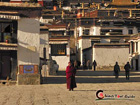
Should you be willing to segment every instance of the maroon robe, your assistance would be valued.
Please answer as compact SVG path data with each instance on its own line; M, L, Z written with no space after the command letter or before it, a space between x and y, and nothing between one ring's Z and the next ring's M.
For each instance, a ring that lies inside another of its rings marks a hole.
M67 85L67 89L72 89L76 87L78 86L76 86L75 77L76 71L73 66L67 66L66 71L66 77Z

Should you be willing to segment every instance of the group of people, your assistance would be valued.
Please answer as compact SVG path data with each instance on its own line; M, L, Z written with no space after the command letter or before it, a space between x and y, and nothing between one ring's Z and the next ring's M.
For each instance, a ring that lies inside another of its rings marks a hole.
M69 62L67 67L66 70L66 77L67 85L67 89L69 89L69 91L73 91L73 89L77 87L75 79L76 72L77 66L76 67L77 63L76 65L77 61L76 63L75 61L73 65L71 62ZM116 80L118 78L120 70L120 67L117 61L116 64L114 66L114 73ZM131 67L128 61L126 65L125 63L124 70L125 68L126 79L129 80L129 74ZM97 64L95 60L94 60L93 64L92 64L95 72L96 68Z
M129 74L131 67L128 61L127 64L126 63L124 67L125 71L126 79L129 80ZM120 70L120 65L119 67L118 62L116 62L116 64L114 66L114 73L116 80L118 78Z
M72 60L70 61L72 66L76 69L78 69L80 67L81 63L81 62L76 60L74 61Z
M91 66L90 60L87 60L86 64L84 60L83 63L83 69L87 68L89 70ZM94 72L96 69L97 64L95 60L94 60L92 64L92 71L94 68Z

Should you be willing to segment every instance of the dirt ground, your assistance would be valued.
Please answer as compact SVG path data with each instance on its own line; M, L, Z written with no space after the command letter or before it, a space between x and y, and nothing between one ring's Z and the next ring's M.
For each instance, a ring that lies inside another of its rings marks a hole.
M115 79L112 72L110 71L93 71L87 70L89 71L83 71L81 70L77 72L76 80L77 82L77 88L74 89L74 91L68 91L66 88L66 83L65 72L63 71L59 71L57 76L50 76L46 78L44 78L43 84L39 85L19 85L21 86L15 85L8 86L2 85L0 85L0 105L140 105L140 72L131 72L130 76L130 80L126 80L125 77L125 73L123 72L120 73L119 79ZM105 99L99 100L97 99L96 94L97 90L103 90L104 98ZM120 96L119 98L114 95Z

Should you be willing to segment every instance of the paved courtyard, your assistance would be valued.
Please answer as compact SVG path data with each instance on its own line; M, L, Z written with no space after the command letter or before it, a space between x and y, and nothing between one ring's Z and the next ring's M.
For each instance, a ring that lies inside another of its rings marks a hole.
M79 70L77 73L76 79L77 83L77 88L73 91L69 91L66 89L66 85L65 72L60 70L57 76L50 76L44 79L43 84L41 85L26 85L28 86L22 85L23 86L12 85L10 86L0 85L0 105L140 105L140 72L131 72L130 79L131 80L127 80L126 81L124 72L121 72L118 80L114 79L113 72L109 71L92 71L88 70L88 71ZM103 90L104 97L104 99L100 100L97 99L96 94L97 90ZM120 96L119 98L114 95Z

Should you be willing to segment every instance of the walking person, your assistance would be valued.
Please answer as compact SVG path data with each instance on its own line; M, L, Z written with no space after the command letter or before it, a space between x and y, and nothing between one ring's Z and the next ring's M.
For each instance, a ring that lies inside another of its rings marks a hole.
M78 67L78 64L76 60L74 62L74 67L77 71Z
M119 74L120 70L120 65L119 67L118 62L116 62L116 64L114 66L114 74L116 79L118 79Z
M125 71L126 79L129 80L129 74L131 67L128 61L127 63L124 67Z
M94 72L96 69L97 64L95 60L94 61L92 65L92 70L94 67Z
M88 60L87 63L87 68L89 71L90 67L90 60Z
M77 61L78 65L78 68L80 68L81 64L81 62L79 61Z
M86 66L85 61L82 62L83 66L82 67L84 71L85 68L85 64Z
M68 88L70 92L72 90L73 92L73 89L77 87L76 84L75 77L76 71L72 65L71 62L69 62L67 67L66 70L66 76L67 86L67 90Z

